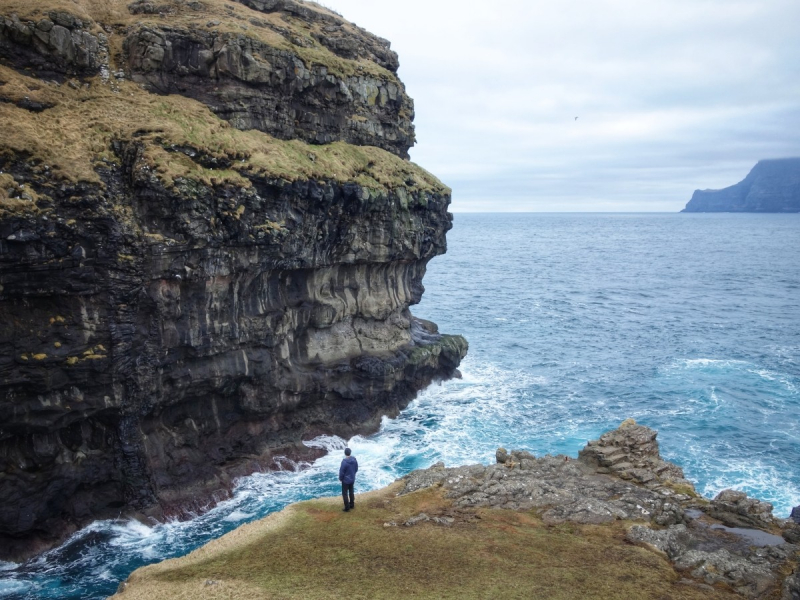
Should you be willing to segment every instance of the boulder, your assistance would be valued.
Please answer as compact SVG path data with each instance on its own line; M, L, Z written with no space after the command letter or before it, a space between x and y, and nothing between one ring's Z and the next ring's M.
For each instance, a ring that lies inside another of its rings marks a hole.
M726 525L732 527L763 527L772 525L774 521L772 514L773 508L772 504L748 497L746 493L734 490L724 490L717 495L706 510L707 514L721 521Z
M584 449L579 452L579 461L596 468L600 473L613 473L622 478L655 487L667 482L693 489L690 482L686 480L680 467L661 458L657 440L657 432L645 426L639 425L632 419L627 419L615 430L605 433L597 440L590 441Z

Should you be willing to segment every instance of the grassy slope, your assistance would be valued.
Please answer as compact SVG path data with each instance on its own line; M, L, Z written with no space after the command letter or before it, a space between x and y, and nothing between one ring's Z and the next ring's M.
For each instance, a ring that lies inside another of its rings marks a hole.
M343 597L372 599L408 597L423 598L490 598L673 599L718 599L739 597L726 590L701 589L679 583L680 577L664 557L624 542L625 524L617 523L607 526L544 526L535 514L500 510L458 511L434 488L405 496L395 497L396 486L358 496L356 511L342 513L339 499L324 499L299 503L278 514L242 527L183 558L166 561L135 571L124 592L115 597L125 600L164 598L187 599L222 598L317 599ZM455 516L456 522L450 527L425 522L412 527L385 527L384 522L402 523L418 513Z
M0 103L0 128L3 132L0 151L28 152L51 167L64 179L98 181L94 168L99 160L116 161L111 151L111 141L115 139L131 139L136 132L138 141L147 145L146 159L168 184L176 177L189 177L209 184L212 178L248 185L241 173L253 173L291 180L309 178L355 181L371 188L390 188L402 185L410 178L419 189L447 191L440 181L422 168L378 148L337 143L320 146L307 144L298 140L282 141L256 130L240 131L215 115L202 103L178 95L162 96L148 93L132 82L122 82L118 93L97 79L91 80L88 88L42 82L0 65L0 96L13 102L26 98L55 106L40 113L31 112L8 103ZM181 153L168 153L163 148L172 144L193 146L211 155L235 160L233 167L226 171L205 169Z

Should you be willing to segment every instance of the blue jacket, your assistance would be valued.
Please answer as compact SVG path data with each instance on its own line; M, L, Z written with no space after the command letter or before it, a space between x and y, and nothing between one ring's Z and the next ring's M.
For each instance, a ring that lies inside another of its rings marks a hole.
M353 456L349 456L342 460L339 472L339 480L345 484L350 484L354 483L356 474L358 470L358 464L356 458Z

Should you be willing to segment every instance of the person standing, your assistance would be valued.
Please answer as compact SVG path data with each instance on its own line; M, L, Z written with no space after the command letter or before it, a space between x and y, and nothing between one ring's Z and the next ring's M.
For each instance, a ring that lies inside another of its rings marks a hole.
M358 470L358 464L356 458L351 455L351 448L345 448L345 458L342 460L339 472L339 479L342 484L342 495L344 503L344 507L343 511L346 512L354 508L354 487L355 477Z

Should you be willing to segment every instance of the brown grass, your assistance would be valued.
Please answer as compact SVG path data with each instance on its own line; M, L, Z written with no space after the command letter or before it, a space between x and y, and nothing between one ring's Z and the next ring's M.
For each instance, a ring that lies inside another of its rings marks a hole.
M297 140L282 141L256 130L240 131L215 115L202 103L178 95L162 96L150 94L134 83L122 81L118 93L96 78L75 89L67 84L42 82L0 65L0 97L15 102L26 98L54 106L37 114L0 101L0 152L29 153L52 169L59 176L69 180L100 181L95 168L106 162L117 161L110 147L113 139L129 140L135 135L146 146L145 159L169 188L179 176L208 184L231 183L244 186L250 185L245 175L261 175L288 180L307 179L327 179L341 182L355 181L371 189L388 189L406 185L409 179L421 190L449 191L438 179L420 167L375 147L359 147L340 142L322 146L310 145ZM229 170L206 169L179 152L167 151L173 145L185 145L200 149L212 156L224 157L234 163Z
M339 143L316 147L299 141L282 141L257 131L239 131L217 117L203 104L181 96L161 96L150 94L131 82L121 81L117 92L97 78L84 82L58 83L42 81L0 65L0 155L26 153L47 166L58 179L99 183L98 167L118 161L111 148L112 140L130 140L134 134L145 147L144 158L168 189L181 177L208 185L232 184L247 187L251 175L289 180L310 179L356 182L377 191L413 185L419 190L449 193L449 189L422 168L375 147L360 147ZM323 25L285 17L278 13L264 14L227 0L203 0L200 12L177 0L154 0L155 4L169 8L164 15L131 15L127 7L131 0L49 0L40 3L27 0L0 0L0 15L16 14L23 19L39 20L53 10L64 10L84 20L86 27L99 31L101 24L114 28L109 34L112 69L117 69L125 29L135 25L206 28L210 19L221 23L213 29L247 35L273 46L292 51L308 64L324 64L331 72L345 75L366 72L391 81L396 76L370 61L347 61L335 55L313 39L311 34ZM169 151L172 146L190 146L233 163L229 169L206 169L180 152ZM36 211L35 202L22 198L22 190L0 189L0 212ZM27 98L53 107L37 114L17 107L13 104ZM252 23L252 19L281 28L282 33ZM300 37L314 45L307 49L292 42ZM312 2L304 2L315 11L330 12ZM344 28L356 29L345 22Z
M624 542L625 525L548 527L532 514L483 509L472 515L456 511L438 490L424 490L398 499L392 488L357 497L356 511L342 514L338 498L303 502L257 523L249 524L181 559L162 562L136 571L119 599L184 598L194 600L216 598L323 599L341 597L378 599L407 597L422 598L673 599L717 599L738 597L726 590L702 590L678 583L680 577L662 556ZM458 517L451 528L426 522L412 527L385 527L384 522L401 523L422 511L430 515L449 514Z

